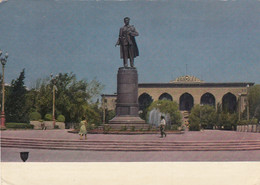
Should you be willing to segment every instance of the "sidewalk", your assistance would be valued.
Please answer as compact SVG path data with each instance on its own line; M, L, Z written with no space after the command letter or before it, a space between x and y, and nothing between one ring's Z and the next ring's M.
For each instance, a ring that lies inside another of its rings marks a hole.
M19 154L22 151L30 151L28 162L146 162L169 161L260 161L260 150L246 151L169 151L139 152L102 151L84 151L62 150L27 149L17 148L1 148L1 161L6 162L20 162L21 160ZM207 130L202 132L186 132L183 134L168 134L166 138L159 138L159 134L129 135L91 134L88 135L88 141L124 141L128 140L137 141L173 141L237 141L260 140L260 134L256 133L227 131ZM68 130L16 130L1 131L1 137L6 137L8 138L13 137L17 138L46 139L80 140L78 134L67 133Z

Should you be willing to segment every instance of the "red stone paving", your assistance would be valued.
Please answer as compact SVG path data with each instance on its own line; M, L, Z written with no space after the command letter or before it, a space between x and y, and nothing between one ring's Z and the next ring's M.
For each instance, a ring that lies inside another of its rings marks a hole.
M260 161L260 150L246 151L168 151L164 152L160 151L144 152L134 152L104 151L71 151L65 150L61 151L53 150L6 148L1 148L1 161L6 162L20 162L19 152L24 151L30 151L28 162L133 162L168 161ZM168 134L166 138L159 138L159 134L129 135L92 134L88 134L88 140L91 141L105 140L110 141L132 140L145 141L200 141L253 141L260 140L260 133L239 132L229 131L208 130L201 132L186 132L183 134ZM45 130L47 131L39 130L8 130L6 131L1 131L1 137L29 138L48 139L80 140L78 134L67 133L68 130Z

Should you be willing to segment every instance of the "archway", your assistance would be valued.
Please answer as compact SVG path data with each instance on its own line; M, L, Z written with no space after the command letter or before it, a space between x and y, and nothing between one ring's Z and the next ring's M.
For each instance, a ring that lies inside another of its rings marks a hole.
M138 100L139 106L139 110L143 110L150 106L150 105L153 101L152 97L148 94L147 93L143 93L143 94L139 96Z
M202 95L200 102L200 104L205 105L210 105L214 107L215 107L215 99L214 95L213 95L210 93L206 93Z
M147 93L143 93L143 94L139 96L138 100L139 106L139 116L143 119L145 119L147 114L147 109L151 104L153 101L152 97L148 94Z
M224 95L222 99L222 110L225 111L232 113L233 113L237 110L236 109L237 104L236 97L235 95L231 93L228 93Z
M164 93L160 95L159 100L168 100L173 101L173 99L171 95L167 93Z
M185 94L181 95L180 99L179 103L180 101L179 106L180 110L183 111L183 110L190 111L192 108L194 104L194 100L191 94L187 93L183 93Z

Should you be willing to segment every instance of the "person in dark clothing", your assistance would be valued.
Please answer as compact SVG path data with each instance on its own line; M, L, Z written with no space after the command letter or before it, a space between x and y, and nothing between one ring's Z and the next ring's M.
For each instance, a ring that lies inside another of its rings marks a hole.
M161 116L160 129L161 135L161 139L164 135L166 137L165 129L166 125L166 122L164 116Z

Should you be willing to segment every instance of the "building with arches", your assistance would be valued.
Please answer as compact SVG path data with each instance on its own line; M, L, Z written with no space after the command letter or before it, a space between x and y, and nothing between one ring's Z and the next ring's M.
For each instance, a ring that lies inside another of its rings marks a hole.
M194 105L198 104L203 105L210 105L215 107L220 106L230 112L235 112L237 111L242 112L245 108L247 104L247 99L246 99L249 87L255 84L251 82L240 82L218 83L211 83L205 82L193 76L186 75L176 78L175 80L168 83L138 83L138 95L139 109L142 110L148 106L153 101L166 99L172 101L176 101L179 105L179 111L190 111ZM103 103L107 102L107 109L114 109L116 104L116 95L102 95Z

